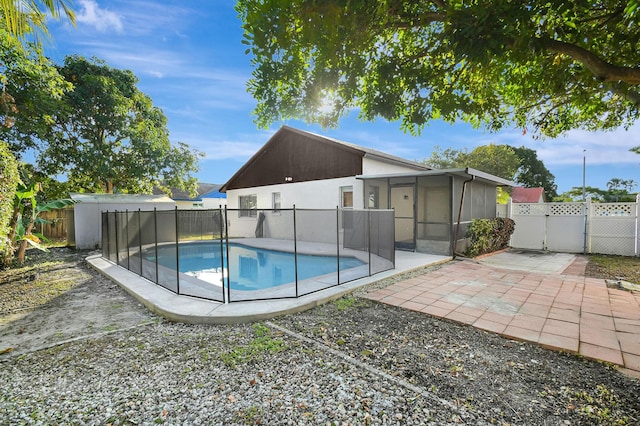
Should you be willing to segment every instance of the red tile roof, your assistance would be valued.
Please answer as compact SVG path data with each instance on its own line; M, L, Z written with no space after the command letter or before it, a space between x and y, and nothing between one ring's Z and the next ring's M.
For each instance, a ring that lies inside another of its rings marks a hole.
M513 203L533 203L544 202L544 188L540 187L536 188L514 187L511 197Z

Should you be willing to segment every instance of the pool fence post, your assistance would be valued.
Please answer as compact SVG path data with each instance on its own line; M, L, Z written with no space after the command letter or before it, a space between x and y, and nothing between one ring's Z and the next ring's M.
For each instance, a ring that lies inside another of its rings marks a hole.
M294 263L295 281L295 285L296 299L299 295L298 282L298 273L297 250L297 235L296 212L296 207L294 203L293 208L293 222L294 244Z
M116 263L119 267L120 264L119 253L119 249L118 228L118 212L117 209L114 213L115 234L116 252Z
M138 212L138 233L139 251L140 273L141 277L143 275L142 258L142 239L141 218L141 210L139 207Z
M106 217L106 221L102 222L106 225L106 231L104 225L102 231L104 236L105 230L107 235L106 244L106 251L107 255L106 258L109 259L110 248L110 244L109 223L109 214L108 216L109 211L108 210L102 214ZM103 257L105 257L104 255L104 251L105 247L103 247Z
M174 210L175 224L176 249L176 290L177 294L180 294L180 284L179 261L179 235L178 212L178 207L176 206Z
M220 203L218 211L219 216L218 217L218 223L220 230L219 238L220 250L220 261L221 281L222 301L225 302L225 297L224 274L224 260L223 233L222 228L223 230L222 221L222 206ZM212 239L214 238L214 234L212 232Z
M126 228L125 229L126 244L127 250L127 269L131 271L130 264L130 249L129 244L130 246L129 233L129 220L128 209L125 210L125 215L126 219L125 224Z
M340 283L340 224L339 217L340 213L339 206L336 206L336 251L337 257L336 255L337 261L337 285L341 284Z
M154 212L153 210L154 216L154 228L155 262L155 280L156 284L159 284L159 276L158 255L158 243L157 222L157 207L154 207Z
M226 266L227 286L226 284L227 297L225 303L231 303L230 292L230 267L229 263L230 261L229 257L228 224L228 210L225 204L224 217L225 240L226 244L226 259L222 258L223 274L223 294L224 292L224 272L225 270L224 265L226 260Z
M391 227L392 233L392 261L394 269L395 269L396 265L396 251L395 242L396 238L395 227L395 207L393 207L392 210L392 222L393 226Z
M371 260L372 260L371 251L371 209L367 209L367 228L368 256L368 260L369 266L368 264L369 271L368 275L370 276L372 275Z

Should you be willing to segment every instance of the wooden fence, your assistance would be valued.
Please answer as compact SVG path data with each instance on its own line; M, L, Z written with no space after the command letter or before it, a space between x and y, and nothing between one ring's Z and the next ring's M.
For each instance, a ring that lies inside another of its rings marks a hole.
M68 216L73 216L73 209L59 209L41 213L39 217L51 222L47 224L40 224L36 226L36 232L40 233L50 240L59 240L68 238L67 237Z

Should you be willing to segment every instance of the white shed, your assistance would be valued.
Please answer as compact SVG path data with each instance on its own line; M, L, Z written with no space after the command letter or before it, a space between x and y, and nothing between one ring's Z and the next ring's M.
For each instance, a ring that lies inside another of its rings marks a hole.
M147 211L155 209L160 210L173 210L176 206L176 202L167 196L159 195L113 194L75 193L71 193L70 198L75 201L73 219L73 224L69 224L67 240L69 245L74 245L80 249L92 249L100 247L101 241L101 211L135 211L139 210Z

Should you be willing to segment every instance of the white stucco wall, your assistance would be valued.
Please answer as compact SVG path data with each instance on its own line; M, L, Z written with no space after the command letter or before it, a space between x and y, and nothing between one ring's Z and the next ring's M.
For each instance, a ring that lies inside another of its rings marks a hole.
M257 195L257 209L272 209L272 194L277 192L281 193L281 208L292 208L294 204L297 208L320 209L332 209L340 205L340 188L346 186L353 186L353 192L354 208L361 209L363 200L363 182L355 179L355 177L340 178L305 182L272 185L259 187L228 190L227 195L227 208L239 209L239 197L253 194Z
M354 209L363 209L363 182L352 177L341 178L295 183L290 183L232 190L227 191L227 208L232 209L239 209L239 196L257 195L257 210L272 210L272 194L279 192L281 196L281 209L290 209L294 206L299 209L334 209L341 204L341 187L351 186L353 190ZM242 236L247 237L254 236L257 221L256 217L239 217L238 212L232 211L227 213L230 236Z
M111 202L102 194L94 200L87 199L89 194L81 194L83 199L74 205L74 218L75 246L79 249L93 249L101 245L102 228L101 216L101 212L106 211L135 211L139 210L148 211L155 209L159 210L170 210L175 209L176 203L167 197L161 197L154 199L148 197L142 198L138 201L123 202L115 196Z
M411 168L407 166L403 166L399 164L394 164L365 157L363 160L363 175L389 174L394 173L399 173L414 172L417 170L415 168Z

